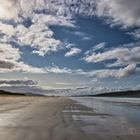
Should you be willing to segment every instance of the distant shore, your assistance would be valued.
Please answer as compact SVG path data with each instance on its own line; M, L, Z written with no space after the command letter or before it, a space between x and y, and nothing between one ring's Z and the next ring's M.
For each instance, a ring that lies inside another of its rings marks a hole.
M122 91L112 92L105 93L95 94L85 95L87 94L83 95L79 95L79 97L120 97L124 98L122 97L133 98L140 98L140 90L130 90L126 91ZM76 97L78 97L77 95Z
M85 93L85 95L75 95L72 97L120 97L135 98L140 98L140 90L127 90L129 91L124 91L110 92L97 94L93 94L91 93L90 95ZM0 96L44 96L46 95L39 94L29 93L31 92L27 93L18 93L12 92L1 90L0 91ZM50 96L51 97L56 97L56 96L52 96L54 95ZM58 97L60 96L57 96L57 98Z

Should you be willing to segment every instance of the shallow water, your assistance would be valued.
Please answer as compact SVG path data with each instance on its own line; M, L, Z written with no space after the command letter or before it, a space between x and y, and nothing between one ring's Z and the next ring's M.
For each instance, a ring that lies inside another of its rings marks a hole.
M77 101L82 104L90 108L91 108L98 113L103 113L120 117L123 117L127 119L132 122L140 125L140 99L136 98L113 98L95 97L86 98L80 97L75 97L77 98L72 98L72 99Z
M82 127L82 130L87 133L94 134L95 132L95 134L123 135L136 135L140 133L140 99L136 98L101 98L103 97L89 98L77 97L75 98L71 98L76 101L77 101L77 104L81 104L91 109L94 113L89 114L88 112L83 114L82 113L76 114L75 113L72 117L74 121L81 121L85 123L85 126Z

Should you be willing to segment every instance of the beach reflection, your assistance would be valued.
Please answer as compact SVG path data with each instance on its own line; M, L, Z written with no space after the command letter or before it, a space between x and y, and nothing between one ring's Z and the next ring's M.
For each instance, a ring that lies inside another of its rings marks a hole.
M88 133L96 133L117 134L139 134L140 132L140 108L138 100L131 100L123 99L123 100L107 98L75 98L73 99L79 102L79 103L84 105L92 109L95 113L93 115L83 114L85 115L80 114L78 115L76 114L72 116L75 122L76 121L82 121L86 123L87 124L83 127L81 128Z

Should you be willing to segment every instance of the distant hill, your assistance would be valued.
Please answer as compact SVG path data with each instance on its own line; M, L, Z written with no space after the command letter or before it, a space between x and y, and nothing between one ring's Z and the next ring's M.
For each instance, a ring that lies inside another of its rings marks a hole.
M26 96L26 94L22 93L15 93L7 91L1 90L0 91L0 96L3 95L4 96L5 94L5 96L9 95L16 96Z
M26 93L16 93L2 90L0 90L0 96L45 96L40 94Z
M87 96L101 97L140 97L140 90L135 90L137 91L131 90L129 91L123 91L115 92L105 93L94 95L89 95Z

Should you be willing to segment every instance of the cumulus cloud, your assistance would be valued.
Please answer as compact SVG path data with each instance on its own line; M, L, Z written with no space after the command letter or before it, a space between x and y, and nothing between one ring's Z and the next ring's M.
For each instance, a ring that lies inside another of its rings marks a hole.
M64 15L70 16L71 15L78 14L88 16L92 16L96 15L100 17L101 16L107 17L111 19L114 24L122 24L126 26L135 26L140 25L140 8L139 10L140 1L138 0L130 1L132 0L120 0L116 1L108 0L85 0L87 1L79 0L54 0L35 0L29 3L28 4L27 0L14 0L12 1L6 0L5 4L7 7L7 4L6 3L10 2L10 5L16 5L13 7L18 7L11 11L15 12L13 11L17 12L19 9L19 12L23 11L25 13L31 13L34 11L38 12L39 13L45 12L46 13L50 12L52 14L61 15L65 16Z
M3 1L1 0L0 2L2 9L3 10L0 10L5 12L0 12L6 14L1 14L1 17L10 18L14 17L14 18L20 15L24 16L28 14L29 15L33 14L33 12L38 13L43 13L60 16L71 16L79 14L79 15L86 16L94 16L96 15L100 17L107 17L115 24L122 24L126 26L139 26L140 24L140 8L139 10L140 1L138 0L130 1L132 0L120 0L116 1L108 0L85 0L87 1L79 0L52 0L35 0L30 2L29 4L27 0L7 0ZM7 11L8 10L5 11L5 9L10 9Z
M33 48L33 53L37 53L39 55L44 56L46 53L58 50L61 43L61 41L57 40L52 37L54 33L53 33L49 27L51 25L55 25L59 24L59 26L66 26L73 27L73 24L71 20L69 23L69 19L66 17L58 17L49 15L45 15L41 14L37 15L36 14L32 17L32 21L33 23L28 27L24 26L24 24L17 24L15 27L13 24L0 22L0 30L1 34L0 43L0 72L14 72L43 73L53 72L56 73L70 73L68 69L67 71L65 67L61 69L57 67L50 68L50 67L41 68L33 67L21 61L21 56L22 52L17 48L14 47L11 43L11 41L15 41L17 43L22 46L29 46Z
M92 76L95 77L93 76L101 78L112 77L118 78L127 77L131 75L136 74L138 72L136 68L136 65L134 64L129 64L129 65L123 68L117 69L102 69L89 72L88 73L89 76Z
M0 44L0 67L1 71L3 69L13 69L18 62L16 61L20 59L20 53L19 49L14 48L10 45L4 44Z
M78 13L85 15L93 15L94 11L93 7L94 7L95 2L94 2L95 0L90 1L90 0L83 1L81 0L80 1L76 0L75 1L71 0L37 0L31 1L29 4L28 0L7 0L3 1L1 0L0 3L2 8L3 14L1 14L1 17L10 18L15 18L20 15L28 14L32 14L33 12L40 13L49 13L57 15L65 15L69 16L75 14L80 14ZM5 11L5 9L10 9L7 11ZM10 13L12 14L9 14Z
M127 27L140 26L140 7L139 9L140 1L138 0L133 0L135 1L127 0L116 0L118 1L112 0L114 1L110 0L97 0L96 3L97 4L96 7L96 15L100 17L103 16L101 17L106 17L110 18L108 19L111 24L115 24L122 25L125 27Z
M116 48L100 53L100 52L98 53L94 52L90 55L86 55L86 57L84 57L84 60L87 62L95 63L102 62L108 60L114 60L115 62L108 64L108 67L119 66L125 66L131 64L140 64L140 54L139 56L140 51L140 47L138 46L134 46L133 48L121 47Z
M33 22L30 27L26 27L22 24L18 24L15 28L13 25L9 25L2 23L0 23L0 31L3 35L0 41L1 42L10 44L10 41L13 41L22 46L29 46L33 48L33 53L35 53L41 56L44 56L46 53L58 51L60 46L61 44L62 46L62 42L53 38L54 33L53 32L49 27L49 25L56 25L58 24L60 26L72 26L73 24L68 22L68 20L63 17L58 17L47 15L34 15L36 16L31 18L35 18L31 20Z
M31 65L26 64L22 61L21 60L21 54L22 54L18 48L15 48L8 44L0 44L0 72L22 72L37 73L41 73L45 72L43 68L39 68L30 66Z
M103 17L107 20L105 21L112 26L118 25L126 29L126 28L133 27L137 27L139 28L134 31L132 31L128 34L132 35L138 39L140 38L140 32L139 34L140 26L140 7L139 9L140 1L138 0L133 0L135 1L127 0L116 0L118 1L112 0L95 0L96 2L96 6L95 10L96 14L95 15L99 17Z
M108 23L112 25L120 25L126 28L129 27L140 27L140 7L139 9L140 1L138 0L119 0L115 1L109 0L85 0L87 1L79 0L36 0L32 1L24 0L0 0L0 55L0 71L17 71L39 73L45 73L49 72L60 73L80 73L85 74L86 72L79 70L71 70L67 68L51 67L43 68L39 68L33 67L21 61L21 54L20 50L11 46L11 42L14 42L22 46L28 46L33 49L32 53L39 54L37 55L43 56L48 53L58 51L63 42L54 38L54 33L49 26L55 25L69 27L75 27L75 22L72 18L77 15L84 16L92 16L105 17ZM127 69L135 69L140 62L140 58L139 55L140 51L139 46L132 48L128 48L126 47L114 49L101 53L97 53L98 50L104 48L105 43L101 43L94 47L93 49L86 53L85 61L88 62L96 63L108 60L114 60L116 61L106 66L110 67L119 66L123 66ZM69 47L70 51L69 51L64 55L67 57L73 56L78 54L82 51L75 47ZM86 35L81 32L75 32L75 35L81 36L85 37ZM139 37L139 33L137 29L134 34L134 35Z
M65 57L69 57L74 56L80 53L81 53L82 50L78 48L71 48L70 51L65 54Z
M10 45L4 44L0 44L0 72L11 72L16 71L14 72L37 73L47 73L66 74L76 74L81 75L102 77L106 77L110 76L119 78L122 77L128 76L135 73L137 69L135 65L139 64L139 47L135 47L130 49L126 48L121 49L121 51L118 51L118 49L114 49L114 51L111 51L112 53L109 51L103 53L99 58L94 54L93 58L91 62L97 62L113 59L118 59L112 64L107 65L110 67L114 66L118 66L122 65L126 66L126 67L119 70L117 69L108 69L93 71L88 71L86 72L81 69L79 69L73 70L66 67L62 68L59 67L54 65L42 68L33 67L21 61L21 53L19 49L15 48ZM87 58L90 57L89 55ZM84 59L87 60L89 59ZM109 55L109 59L108 57Z
M54 65L52 66L45 67L41 68L31 66L25 63L21 60L21 54L22 54L18 48L15 48L13 47L9 44L0 44L0 70L1 74L3 72L15 72L32 73L50 73L63 74L61 73L70 74L82 74L84 73L81 69L73 70L66 67L62 68L59 67Z
M91 16L106 17L110 20L111 24L120 24L127 27L136 26L140 27L140 19L139 0L132 1L130 0L117 1L107 0L85 0L87 1L78 0L72 1L74 0L35 0L30 2L30 3L26 0L6 0L4 1L0 0L0 32L4 35L0 40L0 42L8 42L13 41L23 46L29 46L33 48L33 53L43 56L50 52L54 52L58 51L62 43L61 41L56 39L53 37L54 33L50 28L50 26L54 25L70 27L74 27L74 20L71 19L78 14L81 16ZM83 39L89 39L89 37L86 37L86 34L81 32L75 32L75 35L83 36Z
M85 58L84 56L83 60L89 63L104 63L105 67L105 69L102 69L89 72L90 77L91 76L104 77L114 77L118 78L125 77L129 76L133 74L139 73L140 55L139 56L140 52L139 42L135 43L125 44L124 45L116 47L116 48L105 49L105 43L102 43L95 46L91 49L85 53Z
M0 12L0 32L2 35L1 39L0 37L0 42L10 44L11 41L16 43L22 46L28 46L33 48L33 53L35 53L41 56L43 56L48 53L58 51L62 43L60 40L54 39L53 34L54 36L54 32L50 29L50 26L54 25L70 27L75 27L74 25L74 21L69 17L59 15L55 14L51 14L51 11L47 13L46 14L45 10L49 10L48 7L51 2L45 1L36 0L29 3L25 0L7 0L3 1L0 1L0 7L1 5Z
M70 16L80 14L78 15L87 16L94 16L96 15L100 17L106 17L112 22L115 24L122 24L125 26L140 26L140 8L139 10L140 1L138 0L130 1L132 0L120 0L116 1L108 0L85 0L87 1L79 0L52 0L38 0L30 1L30 2L26 0L15 0L9 1L11 0L5 0L0 3L3 12L1 12L1 17L9 18L16 17L20 15L24 16L28 14L29 15L30 15L34 12L39 13L49 13L59 16L57 15L66 16L64 15ZM9 9L8 11L4 9Z
M138 29L133 30L135 31L129 32L127 34L134 36L137 40L140 39L140 28Z
M128 34L132 35L138 39L140 38L139 36L140 36L139 32L140 28L140 7L139 9L140 1L138 0L116 0L118 1L112 0L95 0L96 2L96 7L95 9L96 13L95 15L99 17L103 17L107 20L105 21L112 26L118 25L126 29L126 28L133 27L137 27L139 28L134 31L131 32Z
M66 67L62 68L61 68L57 66L50 66L45 68L45 71L48 73L62 74L79 75L85 75L83 76L94 78L94 80L89 83L93 83L92 84L98 83L99 86L99 81L95 79L100 78L114 77L119 79L125 77L132 76L130 75L138 74L140 73L140 69L138 68L136 64L130 64L126 66L122 68L118 68L114 69L116 68L108 69L101 69L97 70L85 71L81 69L70 69ZM58 84L69 85L73 83L71 83L60 83ZM81 83L77 83L77 84L81 84L81 85L83 84ZM83 83L84 84L85 84L87 83Z
M94 70L88 71L84 71L81 69L70 69L66 67L62 68L61 68L57 66L49 66L45 68L45 72L48 73L63 74L78 75L83 75L87 77L91 77L95 79L94 80L97 78L104 78L111 77L120 78L127 77L134 74L138 74L140 71L140 69L136 67L136 64L130 64L124 67L125 68L113 69L115 68L111 69L104 69ZM64 85L66 84L67 85L73 84L71 83L59 83ZM94 84L98 82L99 81L92 81L93 84L94 82ZM78 83L76 84L81 84L82 86L82 83Z

